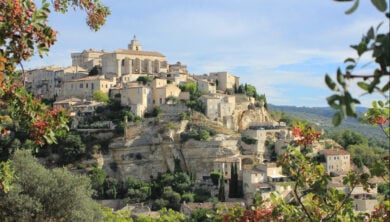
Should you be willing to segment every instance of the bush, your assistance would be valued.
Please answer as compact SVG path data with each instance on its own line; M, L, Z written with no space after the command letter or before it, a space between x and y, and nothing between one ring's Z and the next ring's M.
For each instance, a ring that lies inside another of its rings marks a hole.
M184 193L181 198L182 201L185 202L183 201L188 202L194 202L194 198L195 194L190 192L186 192L188 193Z
M257 143L257 139L248 137L246 137L245 136L240 139L245 143L249 145L256 144Z
M214 185L217 186L221 177L222 177L222 173L220 172L215 171L210 173L210 177Z
M195 195L194 198L194 202L205 202L211 197L211 193L207 190L199 188L198 188L194 190Z

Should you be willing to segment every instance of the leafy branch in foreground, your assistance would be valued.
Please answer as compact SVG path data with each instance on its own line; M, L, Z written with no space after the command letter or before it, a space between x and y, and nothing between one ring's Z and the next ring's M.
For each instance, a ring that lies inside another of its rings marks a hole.
M347 58L344 62L345 66L344 71L340 68L337 69L335 82L327 73L325 77L325 81L329 89L330 89L336 93L328 97L327 100L329 105L336 110L338 110L334 115L333 120L333 124L337 126L341 123L342 119L346 117L352 117L357 118L357 115L355 105L361 103L358 99L353 97L351 93L348 90L348 84L353 79L360 80L355 84L366 94L378 93L382 94L388 103L389 98L390 82L390 33L378 33L382 23L375 28L371 27L358 44L350 46L357 52L357 58ZM365 54L371 52L371 56L376 64L376 68L370 73L359 75L361 74L353 74L357 72L356 67L358 66L360 58ZM388 6L386 0L371 0L372 4L382 13L384 14L386 19L390 20L390 14L386 13ZM354 4L351 9L346 12L346 14L350 14L356 10L359 4L359 0L355 0ZM383 118L388 119L388 115Z

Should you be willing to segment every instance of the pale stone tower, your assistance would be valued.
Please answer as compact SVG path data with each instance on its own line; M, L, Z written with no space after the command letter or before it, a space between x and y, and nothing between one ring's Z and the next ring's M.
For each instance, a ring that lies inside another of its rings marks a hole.
M131 39L131 43L128 45L128 49L131 50L138 51L142 51L142 47L138 40L137 41L135 34L132 41Z

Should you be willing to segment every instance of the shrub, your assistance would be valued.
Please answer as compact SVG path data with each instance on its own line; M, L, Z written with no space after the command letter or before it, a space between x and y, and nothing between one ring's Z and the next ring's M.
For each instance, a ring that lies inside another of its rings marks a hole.
M245 137L245 136L240 139L245 143L249 145L254 144L258 143L257 142L257 139L249 137Z

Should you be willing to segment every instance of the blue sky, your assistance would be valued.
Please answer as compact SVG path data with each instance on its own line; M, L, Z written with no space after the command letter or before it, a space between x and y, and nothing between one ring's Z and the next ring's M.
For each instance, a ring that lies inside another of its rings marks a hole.
M126 47L135 34L140 41L144 50L158 51L166 55L169 63L180 61L188 66L190 73L200 74L219 71L228 71L240 77L240 81L254 85L259 93L265 93L269 102L277 105L326 106L326 99L331 93L324 84L324 73L334 74L337 67L341 65L345 58L357 56L349 45L358 43L361 37L371 26L375 26L386 19L371 4L369 0L362 0L359 9L350 16L343 13L351 7L351 3L339 3L329 0L275 0L271 1L249 0L104 0L102 1L111 8L112 14L108 17L106 25L98 32L90 31L85 22L85 17L83 13L71 11L65 15L53 13L49 16L50 23L59 33L58 40L48 55L42 59L35 57L25 65L30 69L53 64L66 66L71 64L70 53L92 48L96 49L113 50ZM361 97L362 105L368 105L372 97ZM363 58L362 63L370 60L370 58ZM363 73L369 71L363 69L359 71ZM389 27L387 23L381 27Z

